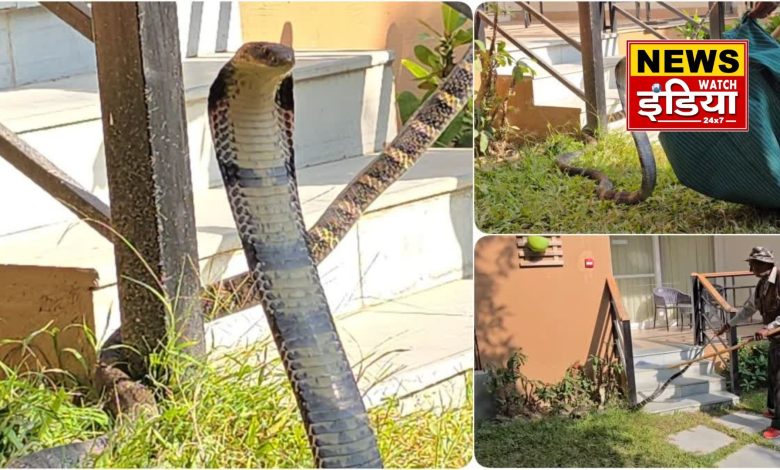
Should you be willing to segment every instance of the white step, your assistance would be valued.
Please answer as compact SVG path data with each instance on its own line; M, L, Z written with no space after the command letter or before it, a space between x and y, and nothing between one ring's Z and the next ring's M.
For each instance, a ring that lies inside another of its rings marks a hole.
M658 381L662 381L666 380L679 371L681 368L669 368L663 365L649 364L634 364L636 383L654 380ZM699 376L716 375L712 361L703 361L692 364L690 368L686 371L685 376Z
M638 349L634 356L634 365L669 365L695 358L700 348L684 345L686 346L668 346L650 349Z
M550 64L577 63L581 63L581 53L563 39L557 38L542 38L530 40L526 38L518 38L521 44L543 60ZM616 55L619 51L618 47L617 34L605 33L602 38L602 54L605 56L611 56ZM529 57L512 44L507 43L506 50L516 59L521 59L529 65L532 61ZM579 42L579 37L573 38Z
M336 249L318 268L331 306L335 313L350 311L466 277L472 270L472 151L468 149L431 149L404 177L389 188L369 209ZM96 331L100 337L118 325L113 246L85 224L62 223L0 237L0 264L58 266L96 269L101 281L94 293ZM246 264L223 187L200 192L194 197L202 282L207 283L246 271ZM313 224L330 202L352 178L374 156L364 156L301 169L298 173L300 194L307 226Z
M296 53L295 82L296 115L295 138L296 163L300 168L326 163L379 151L396 133L395 99L391 66L393 58L389 51L303 52ZM106 202L108 196L102 140L102 126L96 75L89 73L0 92L0 122L15 132L88 190ZM219 185L220 179L213 152L206 113L206 100L210 84L230 54L217 54L212 56L186 59L183 66L193 187L197 193ZM0 198L8 200L24 199L24 204L0 204L0 235L16 232L57 222L74 220L74 216L7 163L0 158Z
M739 403L739 397L729 392L721 391L688 396L689 397L670 399L658 402L651 402L643 408L643 411L655 414L665 414L679 412L701 411L726 406L732 406Z
M672 398L681 398L714 392L718 392L727 391L725 378L717 376L696 376L685 374L672 382L654 401L663 401ZM637 400L642 400L654 393L664 381L654 381L637 382Z
M533 86L535 105L561 105L556 104L572 98L582 101L553 75L541 68L536 64L531 65L537 72L533 80ZM565 63L554 66L556 71L582 91L584 87L584 77L582 65L578 63ZM604 60L605 91L611 92L614 97L618 97L614 75L614 69L619 57L609 57Z
M400 398L404 412L441 406L447 407L462 406L466 395L465 374L473 369L472 335L473 331L473 280L458 280L382 304L364 308L336 318L336 325L351 363L360 379L359 384L367 407L375 407L390 397ZM269 336L268 322L259 306L211 322L206 326L208 347L220 351L246 346ZM436 331L437 341L431 341L431 331Z

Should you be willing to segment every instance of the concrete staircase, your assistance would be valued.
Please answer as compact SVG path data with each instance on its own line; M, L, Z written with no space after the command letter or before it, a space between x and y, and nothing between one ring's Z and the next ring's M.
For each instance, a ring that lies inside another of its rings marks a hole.
M330 163L379 151L396 134L395 100L391 64L394 58L389 51L341 52L303 52L296 54L295 80L296 120L295 140L296 164L301 168ZM107 202L108 196L96 74L87 73L56 80L39 82L0 92L0 122L15 132L88 190ZM185 94L193 188L196 194L220 186L221 181L214 157L206 113L206 100L211 82L231 53L185 59L183 65ZM0 236L63 221L74 221L76 217L4 161L0 160L0 194L6 201L24 193L24 204L0 205Z
M465 396L465 372L473 369L470 337L472 301L472 149L431 149L406 175L375 201L332 254L318 268L331 307L353 360L394 343L402 353L388 356L390 369L404 369L380 381L365 397L371 406L392 394L398 394L411 404L433 403L422 395L444 393L456 400ZM303 52L298 52L294 71L296 108L295 144L300 193L306 225L311 226L334 198L351 180L396 134L395 94L390 51ZM0 198L15 203L0 205L0 264L49 266L94 269L99 274L98 284L92 289L94 326L99 342L119 326L116 275L112 245L0 158ZM95 74L82 74L0 91L0 120L91 192L107 202L107 194L99 100ZM247 266L215 161L205 112L208 87L229 53L186 59L183 64L196 224L202 284L245 272ZM254 307L209 323L210 339L217 347L268 334L262 308ZM430 332L452 336L445 348L430 340Z
M716 372L712 361L702 361L692 365L687 372L673 381L658 398L645 406L644 411L651 413L670 413L682 411L696 411L736 404L740 398L727 390L725 379ZM679 371L679 368L671 369L666 368L670 365L694 358L698 350L697 347L686 345L664 345L657 348L636 350L634 358L635 376L638 402L649 396L672 375Z
M555 77L541 67L536 62L513 46L508 44L507 49L514 58L524 63L536 72L533 78L533 106L543 108L557 107L561 108L578 109L580 117L580 128L585 124L585 103ZM532 51L572 83L582 89L584 84L582 61L580 53L573 47L561 39L521 39L523 45ZM602 41L602 51L604 55L604 73L606 86L607 108L609 114L619 111L621 107L615 81L614 67L620 59L617 46L617 35L604 33ZM511 74L511 67L499 68L499 74ZM610 125L624 128L624 121L620 120Z

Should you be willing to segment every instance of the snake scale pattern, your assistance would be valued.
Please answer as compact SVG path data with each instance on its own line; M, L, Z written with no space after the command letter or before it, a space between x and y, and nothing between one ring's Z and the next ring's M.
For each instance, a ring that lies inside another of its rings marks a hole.
M616 191L613 184L609 179L606 174L598 170L573 166L571 162L583 154L583 150L563 153L556 157L556 164L565 173L574 176L583 176L594 180L598 183L597 192L599 199L612 200L618 203L629 204L635 204L643 201L651 195L654 189L656 180L656 166L651 144L648 135L644 132L631 132L636 146L642 172L642 181L640 189L632 192L626 191ZM616 81L621 105L624 112L626 107L625 79L626 75L625 66L625 57L615 66Z
M292 70L294 63L294 50L279 44L259 42L244 44L223 68L210 89L208 111L217 159L252 278L299 406L317 467L382 467L382 462L360 393L336 329L319 277L316 266L337 244L373 200L415 163L464 106L471 94L472 57L471 49L435 92L400 131L392 143L347 185L308 234L302 216L295 173L293 142L294 111Z

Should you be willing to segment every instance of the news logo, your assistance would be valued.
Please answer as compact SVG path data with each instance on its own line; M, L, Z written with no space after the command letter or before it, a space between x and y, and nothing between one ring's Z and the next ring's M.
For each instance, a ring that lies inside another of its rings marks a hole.
M627 43L626 91L627 95L627 131L748 131L748 42L741 40L688 40L684 41L654 40L629 41Z

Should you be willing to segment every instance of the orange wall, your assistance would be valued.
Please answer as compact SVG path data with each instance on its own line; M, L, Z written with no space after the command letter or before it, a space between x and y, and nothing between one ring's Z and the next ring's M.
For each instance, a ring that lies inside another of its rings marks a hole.
M362 2L358 3L340 2L311 3L307 2L241 2L240 6L243 41L265 40L287 43L298 49L363 50L390 49L396 54L393 68L398 93L407 90L416 92L416 86L410 74L401 67L401 58L414 59L414 46L421 43L419 35L428 31L419 21L424 21L441 32L441 2ZM426 40L425 44L431 47L436 44L436 40ZM460 55L466 52L462 47Z
M605 357L611 353L605 313L607 304L604 290L606 279L612 273L609 240L607 236L563 236L564 267L519 268L515 236L488 236L479 240L475 252L475 288L476 338L482 366L503 363L513 350L520 348L529 358L523 371L530 379L554 382L559 380L569 366L578 361L584 363L591 354ZM584 267L584 258L594 258L595 268L589 270Z

